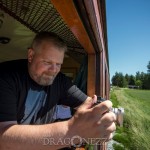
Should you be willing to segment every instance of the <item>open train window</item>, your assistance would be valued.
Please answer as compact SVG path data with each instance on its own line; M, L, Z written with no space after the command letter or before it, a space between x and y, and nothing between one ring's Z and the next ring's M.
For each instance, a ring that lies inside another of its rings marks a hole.
M93 94L99 95L105 98L109 98L109 64L107 44L107 32L106 23L105 4L105 0L83 0L85 1L77 0L41 0L1 0L0 3L0 62L22 58L26 58L27 54L27 49L36 33L43 31L50 31L55 33L59 35L67 44L68 48L62 68L62 72L69 76L76 84L80 84L79 86L84 88L89 96L93 96ZM87 77L83 76L80 80L80 73L83 75L82 69Z

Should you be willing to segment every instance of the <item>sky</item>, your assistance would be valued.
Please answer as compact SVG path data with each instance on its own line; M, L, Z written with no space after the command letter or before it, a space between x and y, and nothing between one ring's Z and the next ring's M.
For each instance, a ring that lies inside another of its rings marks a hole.
M147 73L147 67L148 63L150 60L150 0L106 0L106 8L107 30L108 49L109 57L109 64L110 80L116 72L121 72L124 76L127 72L127 74L132 75L136 75L137 70L138 71L142 72Z

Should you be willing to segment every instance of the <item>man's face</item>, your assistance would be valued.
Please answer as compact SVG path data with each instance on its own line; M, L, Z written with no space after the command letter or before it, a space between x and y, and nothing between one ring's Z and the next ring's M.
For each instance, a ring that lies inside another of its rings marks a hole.
M57 47L47 42L42 42L40 46L39 46L37 51L33 49L29 49L28 54L29 69L29 73L31 77L34 81L40 85L47 86L52 84L56 76L59 72L61 68L62 62L63 64L64 55L64 51L60 51Z

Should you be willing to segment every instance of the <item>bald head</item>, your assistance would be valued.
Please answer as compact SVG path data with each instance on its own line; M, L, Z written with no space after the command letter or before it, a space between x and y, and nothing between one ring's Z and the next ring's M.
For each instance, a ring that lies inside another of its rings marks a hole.
M32 45L31 43L31 48L33 48L35 50L39 50L39 48L43 42L46 42L52 45L58 49L58 50L66 52L67 50L67 46L65 42L57 35L55 33L49 32L39 32L35 37L33 40Z

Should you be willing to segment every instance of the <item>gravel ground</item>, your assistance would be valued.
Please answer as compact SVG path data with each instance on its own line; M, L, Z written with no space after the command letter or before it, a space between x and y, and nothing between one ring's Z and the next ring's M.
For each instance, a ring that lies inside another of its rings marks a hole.
M107 150L114 150L113 146L114 142L116 144L122 145L121 146L123 145L113 140L110 140L107 145Z

